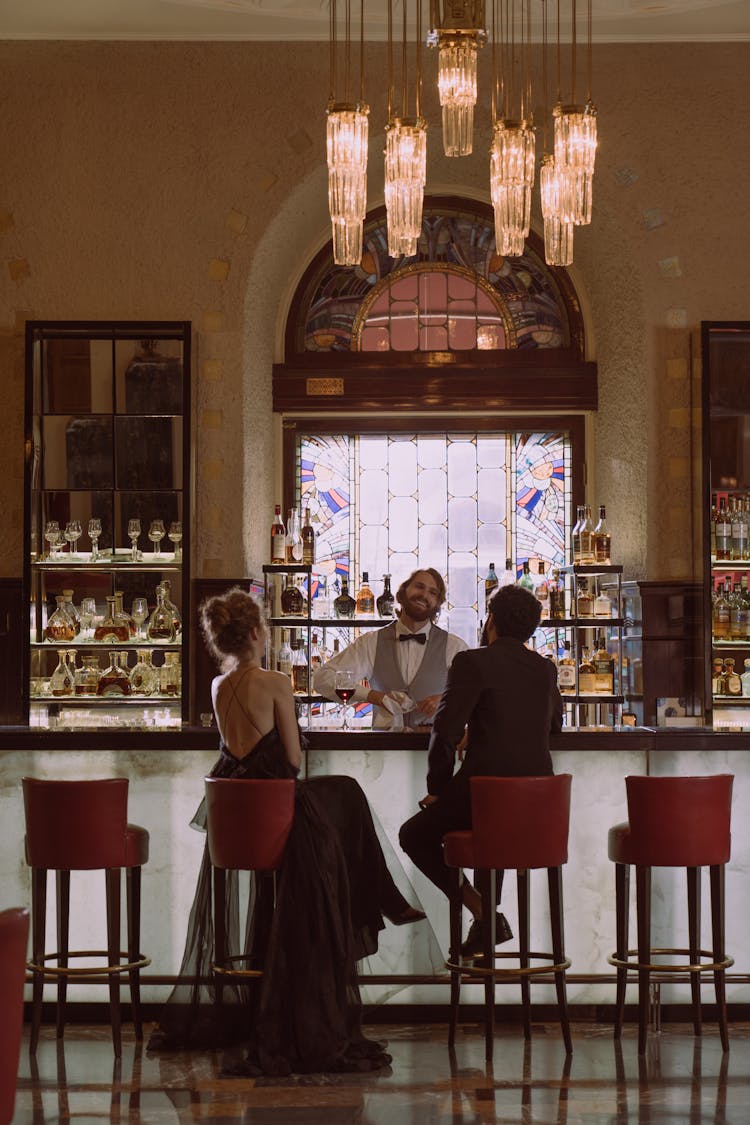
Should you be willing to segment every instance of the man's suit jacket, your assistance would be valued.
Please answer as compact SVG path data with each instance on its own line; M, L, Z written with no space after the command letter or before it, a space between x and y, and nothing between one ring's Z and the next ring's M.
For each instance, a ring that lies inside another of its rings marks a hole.
M429 793L464 804L469 801L469 777L474 776L537 776L553 774L548 735L562 729L563 708L554 664L511 637L500 637L490 646L458 653L451 664L446 687L435 716L429 748L427 788ZM455 751L468 723L468 738L461 767L453 777Z

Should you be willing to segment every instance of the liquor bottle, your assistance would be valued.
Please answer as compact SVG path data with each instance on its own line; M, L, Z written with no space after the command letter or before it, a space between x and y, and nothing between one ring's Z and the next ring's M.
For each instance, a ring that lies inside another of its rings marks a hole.
M741 579L742 616L744 621L745 629L743 640L750 640L750 591L748 588L748 577L745 573Z
M130 696L132 691L128 674L120 665L120 653L114 650L110 655L108 667L101 673L97 689L97 695L102 697L113 696Z
M732 533L731 522L726 507L726 498L720 497L715 526L716 560L729 560L731 555L731 541Z
M362 572L362 581L358 591L355 603L355 611L358 616L373 616L375 609L375 600L374 595L369 585L369 577L368 572Z
M302 562L303 547L298 514L295 509L290 509L288 514L286 534L286 562L289 564L297 564Z
M715 639L721 641L729 640L730 630L730 604L725 592L724 584L719 579L716 589L716 596L713 603L712 618L712 631Z
M317 633L313 633L311 639L310 656L309 660L310 672L313 678L313 683L315 672L322 666L323 660L323 656L318 641L318 637Z
M732 590L728 597L730 608L730 613L729 636L731 640L744 640L746 633L747 612L742 596L740 583L734 581Z
M746 658L744 661L744 672L740 677L742 685L742 695L745 697L750 697L750 658Z
M286 530L281 515L281 504L275 505L274 517L271 525L270 534L271 542L270 559L272 564L283 564L286 560Z
M596 564L607 565L611 565L611 539L610 534L607 528L605 505L599 505L599 519L594 531L594 552Z
M565 590L564 583L561 579L559 570L555 568L552 572L552 576L549 586L549 611L550 619L555 620L565 620Z
M530 571L529 561L527 560L523 562L522 571L522 575L518 580L518 584L533 593L534 587L534 583Z
M182 619L178 609L171 598L171 581L167 578L163 578L160 584L164 592L164 603L166 607L172 615L175 633L175 637L178 638L182 630Z
M94 641L101 643L127 643L130 639L130 630L128 621L124 616L115 614L115 595L106 595L107 608L104 618L94 631Z
M303 525L301 530L302 548L302 563L306 565L313 565L315 561L315 532L310 521L310 512L309 508L305 508L305 516Z
M63 597L63 608L73 622L76 636L80 633L81 625L80 616L73 602L73 589L65 589L62 591Z
M545 572L545 562L540 559L538 565L538 575L534 584L534 592L541 605L542 611L541 619L544 620L548 619L550 615L549 600L549 586Z
M597 690L596 685L596 676L594 667L589 655L588 649L584 647L582 651L582 659L578 671L578 691L580 695L595 694Z
M335 599L333 605L335 618L351 619L355 616L356 603L354 599L350 596L348 586L348 578L342 577L341 581L342 589L340 595Z
M309 666L303 640L299 639L292 643L292 675L293 691L298 694L303 694L307 695L309 691Z
M302 616L304 609L304 598L302 592L297 585L295 577L288 573L285 577L285 586L281 595L281 614L287 616Z
M589 618L593 616L594 600L586 577L579 577L578 581L576 601L576 610L578 618Z
M101 670L98 655L87 654L82 656L82 666L74 671L74 690L76 696L96 696L98 683Z
M593 612L595 617L606 617L611 618L612 615L613 603L612 599L603 587L599 587L593 605Z
M45 630L46 639L52 642L57 643L72 641L75 637L75 627L72 619L64 608L64 596L60 595L55 598L57 607L49 618Z
M166 607L164 589L160 584L156 589L157 604L149 619L146 631L148 641L159 641L169 643L174 641L175 637L174 621L170 610Z
M748 560L748 517L745 511L743 499L738 497L732 518L731 529L731 552L733 560Z
M124 592L117 589L114 593L115 600L114 607L115 618L119 620L121 618L127 621L130 639L136 637L138 631L136 623L132 616L125 611L123 602L124 600Z
M724 664L722 658L714 658L712 672L712 696L718 696L724 695Z
M138 653L138 658L130 674L131 692L135 695L148 697L158 692L160 685L159 673L154 667L152 661L152 652L148 650Z
M159 683L161 695L175 697L181 694L181 667L179 653L166 652L163 665L159 671Z
M728 656L725 660L725 691L728 696L740 696L742 693L742 684L740 676L735 671L735 659Z
M571 644L569 640L565 640L563 655L559 660L558 665L558 688L562 694L574 694L576 687L576 671L575 662L571 654Z
M607 650L603 635L600 634L596 650L592 658L595 677L595 692L610 695L614 694L614 658Z
M55 698L74 694L75 674L69 663L67 650L63 650L58 653L58 663L50 678L50 692Z
M591 509L587 504L584 509L584 520L578 532L580 547L580 555L579 562L583 565L591 565L595 563L594 536L594 529L591 517Z
M291 678L292 676L292 651L289 640L290 633L285 628L282 632L282 643L277 655L277 670Z
M584 518L585 510L583 505L578 505L576 522L571 533L571 537L573 548L573 563L578 565L581 561L580 530L584 522Z
M716 558L716 531L717 507L714 499L711 506L710 523L710 556L712 559Z
M490 599L495 591L499 586L499 580L494 567L494 562L490 562L489 569L484 581L485 591L485 613L487 613Z
M516 582L516 573L511 559L506 557L504 570L499 577L499 584L500 588L504 588L505 586L514 585Z
M390 582L391 578L391 574L383 574L383 591L377 599L376 605L378 616L382 618L388 618L393 617L395 604Z

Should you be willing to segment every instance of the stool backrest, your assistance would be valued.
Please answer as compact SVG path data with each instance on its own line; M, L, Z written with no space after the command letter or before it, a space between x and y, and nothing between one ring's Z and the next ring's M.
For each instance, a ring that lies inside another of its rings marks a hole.
M9 1125L13 1118L19 1057L23 1022L23 998L29 924L29 912L25 909L10 909L0 912L0 1011L2 1015L0 1022L0 1125Z
M731 850L730 828L733 775L723 774L709 776L665 777L627 776L626 782L632 863L639 864L639 852L642 848L641 863L646 866L709 866L729 862Z
M126 847L128 778L74 781L48 780L26 777L22 779L26 822L26 856L30 867L63 870L79 870L122 867L126 865L127 852Z
M571 774L538 777L471 777L471 788L473 853L478 867L520 869L559 866L567 861L571 782Z
M211 862L215 867L232 870L247 870L268 871L277 869L280 865L294 816L295 782L290 779L223 779L206 777L205 781L208 843Z

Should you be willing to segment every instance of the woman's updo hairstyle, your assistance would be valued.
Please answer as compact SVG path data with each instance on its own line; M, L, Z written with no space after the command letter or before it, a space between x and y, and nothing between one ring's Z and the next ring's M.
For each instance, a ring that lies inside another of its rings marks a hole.
M200 624L207 646L218 663L223 664L227 659L240 656L247 651L250 644L250 631L260 626L264 619L262 608L254 597L239 587L233 587L223 595L219 595L206 599L199 608Z

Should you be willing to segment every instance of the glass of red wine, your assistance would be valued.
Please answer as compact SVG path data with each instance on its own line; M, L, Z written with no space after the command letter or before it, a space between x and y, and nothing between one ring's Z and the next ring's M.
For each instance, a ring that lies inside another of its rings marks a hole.
M354 673L350 671L337 671L335 679L335 692L337 696L342 702L344 706L344 716L342 730L346 730L350 729L347 723L347 708L348 702L354 693L357 683Z

